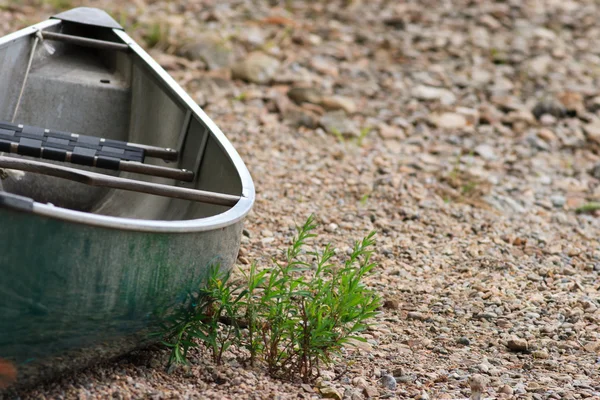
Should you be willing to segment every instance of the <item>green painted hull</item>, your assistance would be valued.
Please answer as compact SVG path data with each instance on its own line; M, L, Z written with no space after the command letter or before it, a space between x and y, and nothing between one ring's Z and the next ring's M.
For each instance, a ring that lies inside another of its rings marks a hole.
M35 215L30 213L0 208L1 232L0 270L3 276L0 282L0 357L15 364L19 374L17 384L27 385L111 356L121 355L151 340L148 334L156 331L161 317L185 300L188 293L197 290L206 274L207 266L216 263L228 269L237 256L241 227L240 223L213 231L190 233L170 234L124 231L89 226Z

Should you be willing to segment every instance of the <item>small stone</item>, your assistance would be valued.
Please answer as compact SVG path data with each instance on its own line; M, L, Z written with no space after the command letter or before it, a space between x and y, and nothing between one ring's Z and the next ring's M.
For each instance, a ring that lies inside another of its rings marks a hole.
M269 83L276 73L279 68L280 64L279 60L260 52L251 52L246 58L246 59L235 64L232 68L232 77L235 79L239 79L259 84L265 84Z
M455 111L455 112L464 116L467 120L468 125L469 125L473 126L478 124L480 119L480 114L479 110L471 108L463 107L457 107Z
M541 139L548 143L554 142L556 140L556 136L551 130L546 128L542 128L537 132L537 136Z
M316 129L319 125L319 118L316 114L301 107L293 105L286 107L282 114L285 120L290 122L293 126L302 126L307 127L311 129Z
M534 125L536 121L536 118L534 114L528 110L524 109L520 109L513 111L509 112L502 120L506 123L512 124L514 126L517 124Z
M343 396L334 388L326 386L323 387L319 389L319 390L323 398L327 398L339 400L342 400Z
M374 398L379 396L379 392L378 392L377 388L374 387L369 385L366 385L362 387L363 395L367 398Z
M230 380L229 379L224 373L220 372L214 372L212 376L213 381L218 385L222 385L228 382Z
M327 110L343 110L348 114L352 114L356 112L356 106L355 102L351 99L347 97L341 96L326 96L321 99L320 105Z
M513 395L514 392L511 386L505 384L500 388L498 392L502 394L511 395Z
M566 109L558 100L553 97L547 97L542 98L538 101L532 110L533 115L539 120L543 114L547 114L551 115L557 118L563 118L566 114Z
M353 390L351 393L350 399L353 400L363 400L364 397L363 397L362 393L358 390Z
M386 299L383 304L383 308L394 310L398 309L400 306L400 302L396 299Z
M334 223L330 223L325 229L326 231L331 233L335 232L338 228L338 225Z
M443 104L448 105L455 103L456 97L452 92L446 89L428 86L421 85L415 87L411 92L412 96L420 100L426 100L430 101L437 100Z
M287 93L288 97L296 103L299 104L305 103L319 104L322 98L322 94L317 90L313 88L307 87L298 87L290 89Z
M271 237L273 236L273 232L267 229L265 229L261 231L261 235L264 237Z
M415 396L415 400L430 400L430 397L428 393L424 390L423 390L420 395L419 394L416 398Z
M566 201L566 199L564 196L560 195L556 194L558 195L553 195L550 197L550 201L551 201L554 207L561 208L565 205Z
M347 345L352 346L360 349L369 352L373 350L373 346L368 342L367 341L363 341L356 339L352 338L347 340Z
M586 351L591 353L600 352L600 341L591 341L584 345L584 348Z
M301 387L308 393L313 393L315 392L314 388L310 385L306 384L301 384Z
M488 161L496 160L497 156L496 155L493 147L489 145L485 144L481 144L481 145L476 146L474 150L479 156Z
M428 316L425 315L419 312L412 311L407 314L407 319L411 319L416 320L425 321L429 319Z
M540 123L545 126L551 126L556 124L557 120L557 118L550 114L543 114L539 119Z
M471 390L471 394L470 399L473 400L480 400L482 392L485 388L485 380L484 376L479 374L474 375L470 376L468 382L470 386Z
M600 180L600 163L596 163L590 170L589 173L595 178L599 180Z
M447 112L437 115L433 115L430 120L433 124L442 129L446 129L450 130L463 128L467 126L467 119L463 115L456 113Z
M386 389L394 391L396 388L397 384L395 378L391 375L383 375L381 378L382 384Z
M468 346L472 343L470 341L467 337L460 337L457 341L457 343L463 345Z
M400 140L406 137L404 130L400 127L387 125L382 123L378 127L379 136L385 140Z
M528 344L527 340L513 336L512 338L508 340L507 345L507 346L510 350L520 352L524 352L528 350Z
M581 93L567 91L562 93L558 95L558 99L568 112L573 113L579 115L583 114L585 111L584 101L583 97Z
M537 359L548 359L550 355L546 349L541 349L532 352L532 356Z
M536 382L529 382L527 385L527 392L535 392L539 390L540 389L540 385Z
M239 37L243 41L257 47L261 46L265 44L265 34L259 27L255 26L246 26L244 30L244 34Z
M401 30L405 28L405 22L403 18L404 17L397 16L393 16L395 17L390 17L383 20L383 23L388 26L398 30Z
M545 54L538 56L531 59L527 62L527 66L526 70L529 75L533 77L542 77L548 74L550 67L552 63L552 56Z
M339 71L337 64L333 61L321 56L316 56L310 59L310 65L313 69L322 74L331 76L332 77L338 77Z
M241 256L237 258L239 259L237 260L241 261L239 262L245 265L249 265L250 263L250 261L246 258L247 257Z
M600 96L595 96L587 102L587 109L592 112L597 112L599 109L600 111Z
M359 129L353 121L347 117L344 111L339 110L325 113L320 120L320 124L328 133L336 135L340 135L344 137L358 137L360 134Z
M194 42L186 45L181 48L180 53L185 57L191 60L200 60L204 62L210 70L215 70L231 66L234 60L233 49L230 43L229 43L214 32L207 32L199 34Z
M583 128L587 138L590 141L600 144L600 120L597 120L593 122L585 125L584 126Z

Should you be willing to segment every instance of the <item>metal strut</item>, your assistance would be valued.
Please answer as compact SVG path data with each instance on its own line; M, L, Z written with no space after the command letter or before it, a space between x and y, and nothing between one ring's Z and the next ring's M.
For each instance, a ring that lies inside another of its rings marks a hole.
M19 159L10 157L0 156L0 168L4 168L24 171L52 176L78 182L92 186L105 187L145 193L150 194L181 199L225 206L233 206L242 198L239 196L173 186L110 176L42 162Z

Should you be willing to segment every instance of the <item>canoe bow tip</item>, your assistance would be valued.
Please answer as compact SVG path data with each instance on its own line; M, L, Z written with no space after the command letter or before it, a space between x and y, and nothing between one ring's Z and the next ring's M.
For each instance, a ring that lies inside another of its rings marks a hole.
M98 8L86 7L77 7L52 16L51 18L70 22L107 28L123 30L122 26L117 22L106 12Z

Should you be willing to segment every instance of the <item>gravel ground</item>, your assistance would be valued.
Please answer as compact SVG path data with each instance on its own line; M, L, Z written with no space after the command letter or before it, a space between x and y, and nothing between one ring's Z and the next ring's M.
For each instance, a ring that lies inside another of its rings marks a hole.
M96 1L87 3L113 12L127 28L184 87L224 131L247 164L257 187L257 204L248 217L238 264L244 269L253 259L267 266L271 257L277 257L310 213L318 215L320 236L314 245L331 242L343 252L374 228L377 232L377 271L368 284L378 289L386 302L361 348L348 348L317 386L271 380L262 370L243 369L232 355L221 368L210 364L203 352L194 353L192 368L168 374L164 367L167 354L162 349L147 350L26 392L21 398L173 398L248 399L321 398L320 390L335 398L391 398L444 399L466 398L481 389L485 398L557 399L600 398L600 227L598 211L582 212L580 207L600 199L600 5L595 1L544 0L296 1L137 1L124 5ZM5 33L45 18L66 1L54 0L43 6L29 1L2 6L0 29Z

